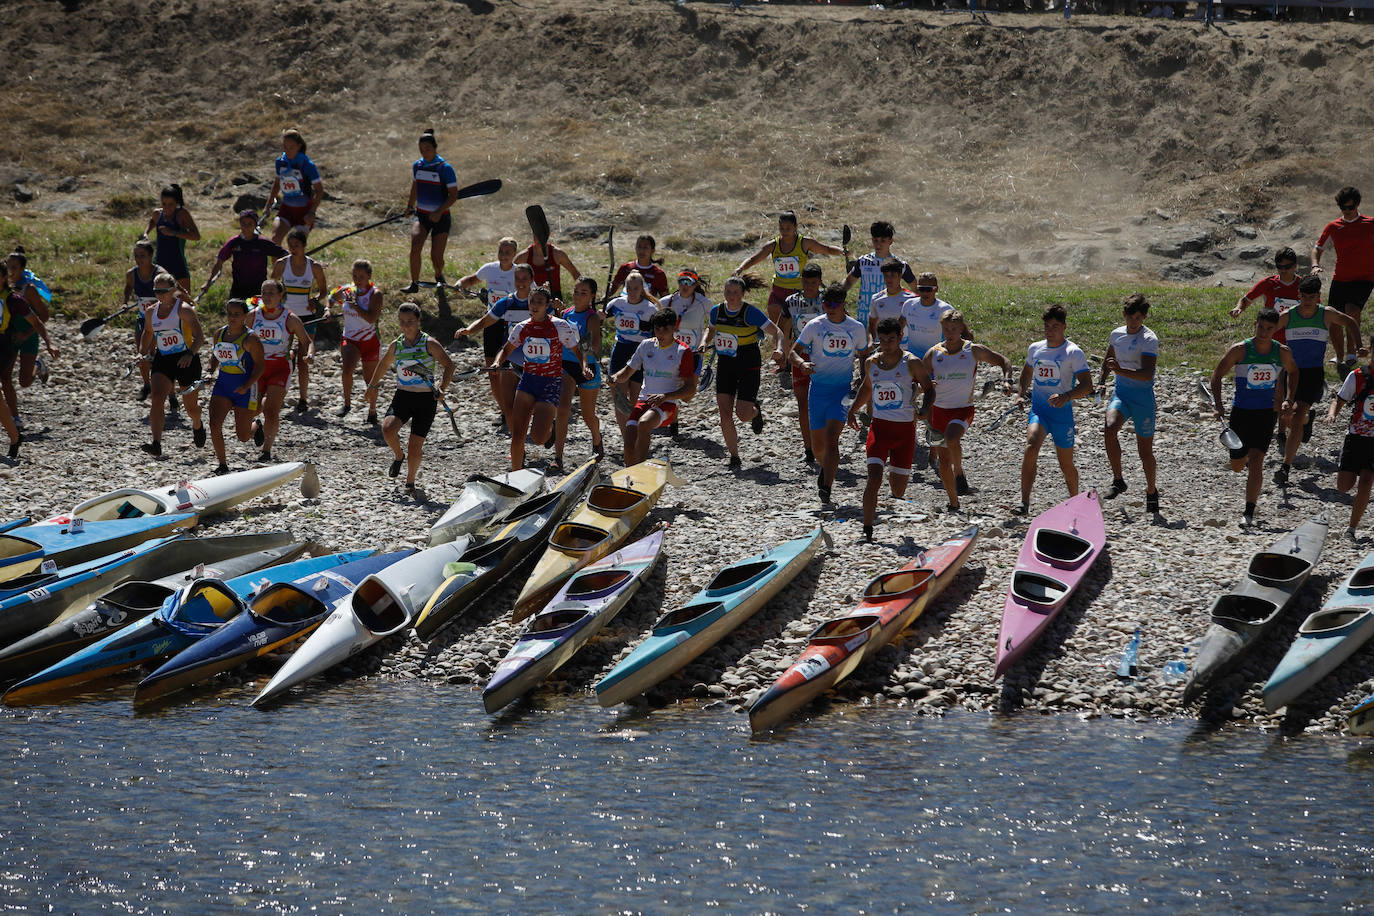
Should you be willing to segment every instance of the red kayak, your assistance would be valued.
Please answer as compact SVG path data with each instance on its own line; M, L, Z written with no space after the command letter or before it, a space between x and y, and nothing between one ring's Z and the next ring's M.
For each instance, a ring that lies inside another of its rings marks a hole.
M797 709L846 678L865 658L891 642L926 609L960 571L980 531L974 525L932 549L921 552L915 560L900 569L879 575L866 587L863 599L852 612L822 624L809 638L809 643L790 668L750 707L750 721L754 732L764 731L783 722Z
M1023 543L1006 598L997 647L997 659L994 678L1002 676L1039 637L1067 602L1105 547L1106 537L1100 501L1094 489L1068 499L1038 516L1031 524Z

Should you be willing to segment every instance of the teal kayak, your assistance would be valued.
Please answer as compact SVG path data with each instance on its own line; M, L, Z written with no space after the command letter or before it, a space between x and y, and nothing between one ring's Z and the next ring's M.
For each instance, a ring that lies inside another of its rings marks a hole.
M244 610L246 599L275 583L287 582L368 556L374 551L368 550L334 554L287 563L226 581L200 577L165 600L157 612L81 650L10 688L2 697L6 705L28 705L55 699L86 683L180 651L215 630Z

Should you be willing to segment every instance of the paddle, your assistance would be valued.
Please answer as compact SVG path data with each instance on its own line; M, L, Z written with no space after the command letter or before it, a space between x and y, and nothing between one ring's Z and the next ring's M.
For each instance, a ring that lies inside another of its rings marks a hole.
M317 246L306 251L306 255L312 255L341 240L381 226L407 218L405 213L385 218L360 228L335 237Z
M526 207L525 214L533 235L540 248L540 252L547 262L547 246L550 236L550 230L546 215L541 205L534 204Z
M99 334L107 323L139 306L139 302L135 301L124 306L113 313L102 318L93 317L82 322L80 329L83 339L88 340Z
M1002 425L1004 421L1017 412L1022 409L1022 405L1018 403L1008 408L993 421L987 429L987 433L994 431Z
M852 239L852 232L851 227L847 224L842 224L842 249L845 262L845 271L847 275L851 268L849 256L848 247Z
M1224 447L1232 451L1241 450L1243 444L1238 434L1226 424L1224 417L1219 417L1218 421L1221 425L1219 440ZM1214 398L1210 390L1200 378L1196 383L1196 389L1209 405L1215 408Z
M614 224L608 230L606 241L608 248L608 271L606 284L601 304L603 307L610 301L610 291L613 283L616 266L615 262L613 238L614 232Z
M423 363L417 360L407 360L400 364L422 378L431 389L434 394L438 396L438 401L445 411L455 437L461 439L454 413L439 390L433 377L424 371Z
M709 354L704 361L698 386L699 390L708 389L713 381L716 356L716 350L712 347Z

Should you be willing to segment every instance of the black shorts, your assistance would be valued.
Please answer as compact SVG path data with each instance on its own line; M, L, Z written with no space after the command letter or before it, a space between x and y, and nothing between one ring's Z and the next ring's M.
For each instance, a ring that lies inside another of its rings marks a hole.
M431 234L437 236L450 234L452 220L450 211L446 211L436 219L422 211L416 211L416 221L423 230L426 235Z
M506 321L499 320L483 329L483 350L486 362L490 364L491 360L499 353L507 341L508 331Z
M1232 459L1239 459L1245 457L1251 449L1267 452L1272 442L1277 414L1272 408L1254 409L1232 408L1228 425L1241 439L1242 449L1230 451Z
M235 277L232 281L229 298L246 300L261 294L262 283L267 279L266 275L259 279Z
M1299 367L1299 373L1296 388L1295 401L1311 405L1316 404L1321 398L1324 385L1324 367ZM1280 391L1286 390L1286 380L1281 375ZM1286 376L1286 369L1282 375Z
M1374 281L1356 280L1332 280L1327 293L1327 306L1348 313L1362 311L1374 288Z
M757 402L761 376L761 365L735 357L718 356L715 378L717 394L733 397L738 401Z
M1347 434L1344 440L1339 460L1338 471L1357 474L1369 471L1374 471L1374 437L1360 436L1352 434Z
M165 354L158 354L153 356L151 367L151 374L156 375L160 374L170 379L179 387L185 387L202 378L202 368L199 354L194 354L190 364L183 368L178 363L185 353Z
M609 372L613 376L628 364L634 353L638 348L639 342L616 340L610 359ZM637 370L631 377L630 381L642 384L644 375L642 370Z
M0 332L0 371L8 372L14 364L17 355L17 351L14 345L12 336L7 332Z
M386 412L386 416L395 416L401 423L410 422L410 435L421 438L425 437L431 428L437 412L438 402L431 391L409 391L399 390L394 393L393 398Z

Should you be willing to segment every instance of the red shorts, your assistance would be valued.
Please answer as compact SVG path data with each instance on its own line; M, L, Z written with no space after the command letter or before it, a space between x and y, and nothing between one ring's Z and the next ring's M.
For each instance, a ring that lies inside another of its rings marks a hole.
M278 209L277 218L285 222L289 227L303 226L307 226L306 217L308 210L308 205L294 206L284 205L280 205Z
M792 386L795 392L805 392L809 390L811 379L811 375L793 366L792 381Z
M786 299L793 294L800 290L781 287L777 285L772 285L767 303L768 308L776 307L781 309L785 303Z
M916 421L897 422L874 419L869 429L866 445L867 464L885 466L894 474L909 475L913 464L916 440Z
M678 406L676 402L664 402L653 408L662 416L659 426L666 426L676 421L678 412ZM651 408L644 400L640 400L634 405L628 425L637 425L640 417Z
M949 424L953 422L960 423L966 429L971 425L975 410L974 406L948 409L932 406L929 424L933 432L942 436L946 435Z
M259 390L265 393L268 388L275 386L285 388L289 386L291 375L291 361L283 356L279 358L266 358L264 371L258 382Z
M375 334L368 338L360 339L344 338L343 343L352 345L358 349L363 362L378 362L380 357L380 337Z

